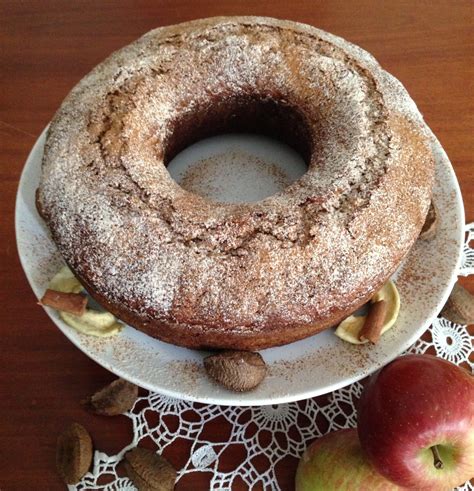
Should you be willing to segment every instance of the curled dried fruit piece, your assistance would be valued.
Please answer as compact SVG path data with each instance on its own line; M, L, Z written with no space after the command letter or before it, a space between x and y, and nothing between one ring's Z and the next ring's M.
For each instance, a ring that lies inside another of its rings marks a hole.
M398 317L400 306L400 299L397 288L392 281L388 281L379 291L375 293L369 303L374 304L378 303L382 300L386 302L386 310L383 316L384 318L382 326L378 326L369 333L372 342L377 342L379 337L393 327ZM343 340L353 344L363 344L368 342L369 338L365 336L361 340L361 334L368 316L364 315L359 316L351 315L341 322L334 333Z
M67 293L79 293L85 290L84 288L71 271L68 266L63 266L54 277L50 280L48 287L53 290L60 291Z
M99 337L109 337L115 335L120 332L123 327L111 313L107 312L102 312L84 307L83 313L63 309L60 305L52 306L57 309L61 318L71 327L84 334ZM50 282L49 289L71 295L84 291L84 288L67 266L64 266L53 278ZM86 298L81 296L86 304Z
M165 458L145 448L137 447L125 454L125 467L127 474L139 491L173 491L176 480L176 471Z
M474 296L467 290L458 283L456 283L445 305L442 310L440 315L457 324L468 325L474 324Z
M77 484L87 472L91 465L93 452L92 441L90 436L86 429L78 423L74 423L58 437L57 443L56 456L56 464L58 472L66 484Z
M110 337L120 332L122 328L121 324L117 322L115 317L110 312L100 312L89 309L86 309L86 312L81 316L77 316L64 312L60 311L59 315L67 324L83 334L92 335L98 337Z
M125 380L119 378L97 392L82 403L91 411L97 414L111 416L122 414L131 409L135 403L138 396L138 387L135 385Z
M432 240L435 236L438 228L439 218L439 213L437 208L433 201L431 201L429 209L424 224L420 233L419 238L426 241Z
M217 354L209 356L204 359L204 366L209 376L218 383L231 390L241 392L248 391L259 385L265 377L267 372L267 368L263 359L259 353L243 351L224 351Z

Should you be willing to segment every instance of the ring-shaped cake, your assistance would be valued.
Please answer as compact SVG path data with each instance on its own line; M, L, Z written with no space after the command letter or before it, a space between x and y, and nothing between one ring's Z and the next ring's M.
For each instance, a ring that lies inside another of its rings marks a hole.
M340 38L304 24L261 17L219 17L155 29L103 61L72 90L53 119L47 137L37 204L63 257L92 296L119 318L152 336L179 345L196 348L259 349L288 343L309 336L336 323L362 305L395 271L421 231L430 201L435 170L429 136L419 111L401 84L379 66L371 55ZM261 133L283 140L301 153L308 165L307 173L280 193L255 203L229 204L214 202L184 190L170 176L165 166L182 149L197 140L219 133L240 131Z

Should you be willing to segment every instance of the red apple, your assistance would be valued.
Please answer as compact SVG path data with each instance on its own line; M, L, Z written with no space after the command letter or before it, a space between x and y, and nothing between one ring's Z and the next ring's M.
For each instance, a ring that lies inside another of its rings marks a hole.
M357 430L351 429L349 430L341 430L327 435L317 440L310 445L302 456L297 470L295 487L296 491L389 491L401 489L387 480L376 472L363 453L357 435Z
M428 355L407 355L395 360L372 377L362 394L358 409L358 432L362 447L377 471L401 487L434 491L451 489L474 477L474 377L467 371L444 360Z

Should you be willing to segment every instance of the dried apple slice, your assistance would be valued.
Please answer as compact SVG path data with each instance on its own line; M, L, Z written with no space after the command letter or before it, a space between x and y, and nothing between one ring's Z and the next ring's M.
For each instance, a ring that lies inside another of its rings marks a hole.
M370 302L375 303L384 300L387 304L387 309L381 333L382 335L389 330L395 323L398 317L400 306L400 299L397 288L392 281L388 281L379 291L375 293ZM354 344L364 344L369 341L366 339L360 340L360 334L367 317L366 315L355 316L357 315L351 315L340 323L336 329L335 334L344 341Z
M48 286L49 289L66 293L78 293L83 292L84 288L81 283L77 279L72 272L67 266L64 266L51 280Z
M67 324L84 334L100 337L109 337L119 333L122 328L121 324L117 322L115 317L111 314L107 312L100 312L89 309L81 316L76 316L69 313L60 311L59 313L61 317Z
M59 310L60 317L69 325L81 333L98 337L109 337L115 335L120 332L123 327L111 313L107 312L102 312L91 309L86 309L85 313L79 316ZM53 278L50 282L48 288L57 291L67 293L80 293L85 289L67 266L64 266Z

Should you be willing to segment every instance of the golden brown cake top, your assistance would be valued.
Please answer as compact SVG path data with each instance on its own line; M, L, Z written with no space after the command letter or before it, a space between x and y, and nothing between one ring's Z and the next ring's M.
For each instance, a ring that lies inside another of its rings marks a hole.
M372 56L340 38L303 24L260 17L221 17L156 29L108 58L75 86L54 118L48 135L38 201L62 255L83 282L111 302L148 319L201 325L207 328L256 331L275 325L310 324L349 310L390 276L417 237L429 205L434 169L429 138L420 114L400 82L381 69ZM256 203L235 205L212 202L183 190L170 176L165 165L185 144L217 132L250 129L285 139L307 157L309 171L285 191Z

